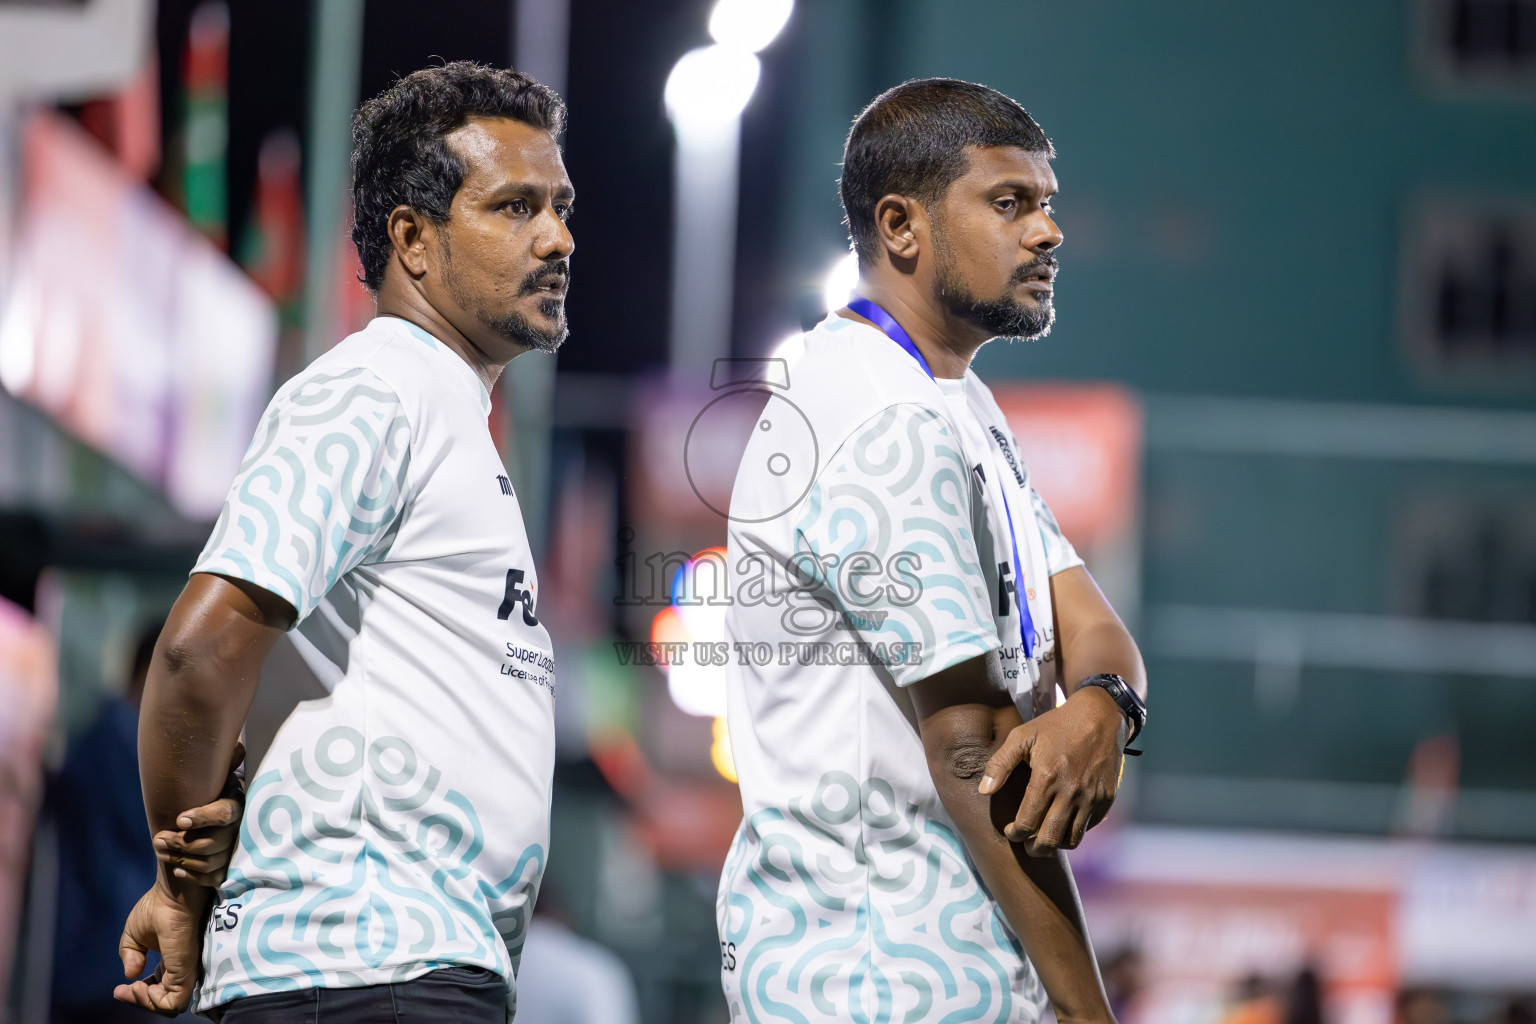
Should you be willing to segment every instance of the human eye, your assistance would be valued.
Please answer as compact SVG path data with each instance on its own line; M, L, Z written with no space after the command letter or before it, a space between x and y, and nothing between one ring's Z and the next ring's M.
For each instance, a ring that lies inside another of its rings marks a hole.
M502 208L516 215L521 216L526 215L529 211L528 202L522 198L515 198L502 203Z
M573 204L567 203L556 203L554 207L556 213L562 222L568 221L573 216L574 212Z
M1017 209L1018 201L1015 196L1010 195L995 199L993 205L1000 211L1006 213L1010 213Z

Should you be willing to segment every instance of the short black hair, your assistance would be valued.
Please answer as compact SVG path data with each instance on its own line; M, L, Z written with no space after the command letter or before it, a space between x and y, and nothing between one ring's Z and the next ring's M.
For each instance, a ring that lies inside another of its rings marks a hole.
M422 69L401 78L357 109L352 122L352 191L354 218L352 236L363 270L363 283L374 293L380 286L393 249L387 230L388 216L397 206L406 205L438 224L448 220L451 203L468 170L445 142L445 136L476 116L512 118L559 136L565 127L566 107L557 94L524 73L463 60Z
M861 266L874 265L880 252L875 223L875 209L880 198L890 193L907 196L929 206L941 199L951 184L968 170L964 147L1015 147L1054 156L1053 146L1041 128L1018 102L989 87L956 79L930 78L907 81L880 94L856 118L846 141L839 189L847 226Z

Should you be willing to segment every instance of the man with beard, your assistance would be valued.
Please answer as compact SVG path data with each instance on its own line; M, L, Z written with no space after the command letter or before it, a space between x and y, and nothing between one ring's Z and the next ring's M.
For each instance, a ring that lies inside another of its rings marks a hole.
M329 697L298 705L251 778L240 838L216 902L178 855L164 857L156 884L131 914L120 945L130 978L143 969L147 949L164 954L155 976L118 988L118 998L164 1012L184 1008L203 965L197 1008L228 1024L325 1019L333 1022L504 1021L515 1003L515 970L546 855L554 745L552 644L536 613L539 585L519 508L486 425L491 391L505 365L528 349L552 351L565 339L572 193L557 140L566 114L560 98L524 74L454 62L408 75L360 108L353 121L354 242L379 315L284 385L268 406L216 526L162 634L149 672L140 723L140 765L151 832L177 834L180 810L209 802L221 788L264 659L281 632L292 628L347 637L345 673Z
M784 391L770 398L746 448L733 491L728 555L735 580L726 636L740 653L728 667L728 722L746 814L723 872L717 909L724 986L733 1021L1038 1021L1048 996L1060 1021L1112 1021L1065 856L1111 805L1126 745L1145 722L1145 672L1136 646L1033 488L1003 416L969 362L992 337L1044 337L1053 322L1052 287L1062 235L1050 213L1056 186L1050 141L1018 103L984 86L933 78L904 84L878 97L855 121L846 144L841 194L861 273L858 297L810 331ZM1058 683L1069 697L1054 708Z

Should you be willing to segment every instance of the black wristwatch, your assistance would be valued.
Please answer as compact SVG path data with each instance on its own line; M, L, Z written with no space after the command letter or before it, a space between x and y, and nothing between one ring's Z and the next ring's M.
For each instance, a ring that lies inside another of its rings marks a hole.
M1092 686L1102 687L1112 698L1118 707L1130 722L1131 730L1127 745L1135 740L1146 724L1147 712L1145 703L1138 693L1119 675L1111 673L1103 673L1089 677L1081 682L1076 689Z

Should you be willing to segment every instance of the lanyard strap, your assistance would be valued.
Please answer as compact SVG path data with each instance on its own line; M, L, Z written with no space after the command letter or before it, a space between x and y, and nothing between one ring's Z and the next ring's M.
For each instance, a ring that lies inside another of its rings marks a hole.
M1006 480L999 475L998 483L1010 535L1014 572L1014 601L1019 613L1022 652L1025 658L1033 657L1034 628L1022 572L1017 537L1006 493ZM907 333L887 311L867 298L856 296L847 303L847 308L870 321L911 356L932 380L934 375L925 358ZM994 473L998 472L997 464L994 460Z
M1027 597L1027 590L1021 569L1016 534L1006 494L1006 481L999 472L999 487L1012 542L1015 573L1014 597L1020 616L1021 641L1024 657L1028 658L1033 656L1034 627ZM997 471L996 462L993 469Z
M870 300L861 296L856 296L847 303L847 307L876 325L911 356L932 380L934 375L925 358L910 337L888 312Z

